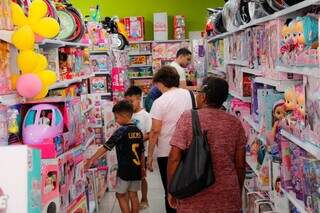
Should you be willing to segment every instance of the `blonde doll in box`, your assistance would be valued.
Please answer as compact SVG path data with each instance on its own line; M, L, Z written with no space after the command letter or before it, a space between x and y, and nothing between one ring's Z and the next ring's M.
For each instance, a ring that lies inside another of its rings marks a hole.
M285 106L286 114L285 118L286 120L286 124L290 127L295 126L297 122L297 120L294 115L294 111L296 110L297 106L297 95L294 89L293 88L289 88L291 89L286 90L284 95L285 97Z

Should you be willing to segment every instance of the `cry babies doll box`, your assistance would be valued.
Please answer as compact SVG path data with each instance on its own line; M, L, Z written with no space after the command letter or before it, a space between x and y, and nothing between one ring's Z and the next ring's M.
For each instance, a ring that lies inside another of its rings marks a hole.
M1 170L0 181L0 212L13 213L41 213L41 186L40 151L35 149L28 148L28 146L16 145L0 147L0 166Z

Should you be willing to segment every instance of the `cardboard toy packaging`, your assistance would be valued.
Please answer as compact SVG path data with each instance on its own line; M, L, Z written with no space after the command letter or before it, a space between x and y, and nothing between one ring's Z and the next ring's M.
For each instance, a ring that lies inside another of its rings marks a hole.
M145 37L144 28L144 17L140 16L133 16L131 17L125 17L122 21L124 24L128 33L129 33L129 41L132 42L143 41Z
M27 212L40 213L42 208L41 201L41 170L40 151L38 150L29 148L23 145L13 145L11 146L4 146L0 147L0 166L1 170L0 181L0 212L13 213Z

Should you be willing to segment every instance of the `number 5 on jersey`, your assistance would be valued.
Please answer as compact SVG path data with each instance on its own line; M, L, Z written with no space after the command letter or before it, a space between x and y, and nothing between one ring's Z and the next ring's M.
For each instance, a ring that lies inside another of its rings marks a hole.
M139 148L139 144L137 143L133 144L132 145L132 151L134 154L136 158L134 160L133 158L133 163L137 165L138 166L142 165L141 164L137 150Z

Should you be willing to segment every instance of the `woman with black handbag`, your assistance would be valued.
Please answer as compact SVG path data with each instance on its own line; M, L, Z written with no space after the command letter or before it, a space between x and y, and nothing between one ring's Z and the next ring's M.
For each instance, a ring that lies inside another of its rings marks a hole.
M241 212L241 191L243 186L245 173L245 147L246 141L245 132L240 121L235 117L227 113L220 109L222 105L226 100L228 95L228 83L223 79L212 77L205 79L202 88L197 92L196 99L199 110L190 112L190 111L185 112L181 117L178 123L174 134L171 140L172 149L169 155L168 166L168 199L171 206L177 208L177 212L181 213L216 212ZM198 143L198 148L196 148L194 143ZM195 159L193 162L189 159Z

